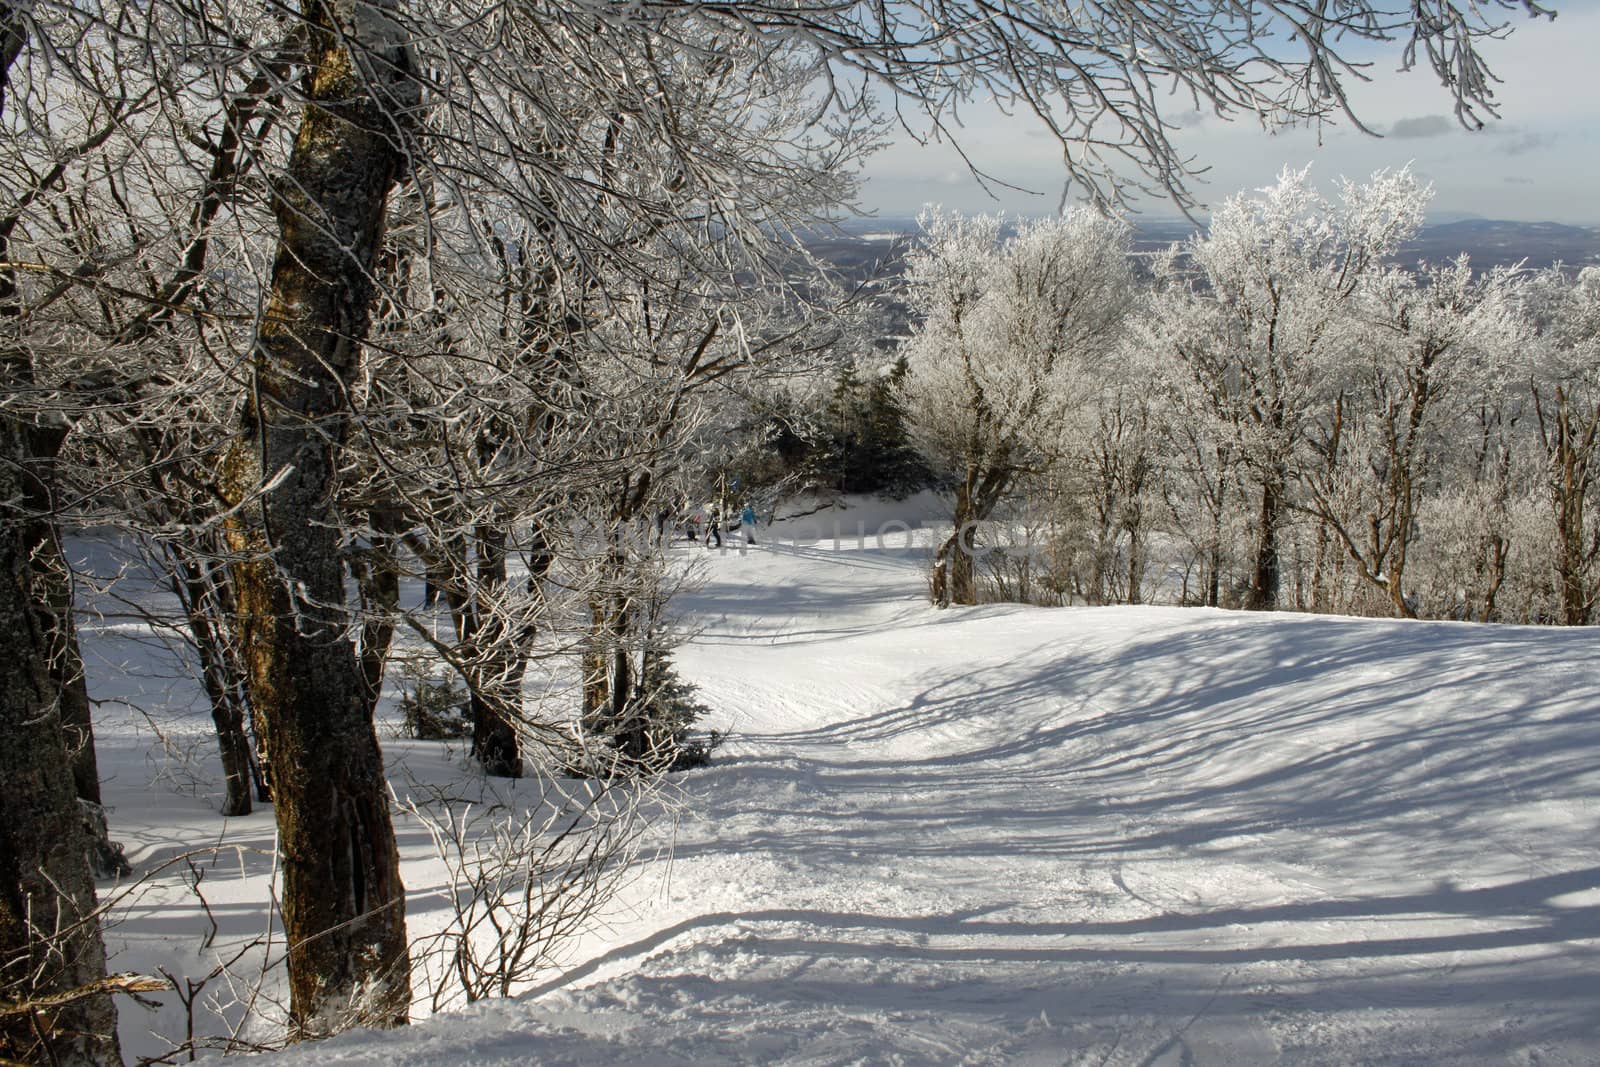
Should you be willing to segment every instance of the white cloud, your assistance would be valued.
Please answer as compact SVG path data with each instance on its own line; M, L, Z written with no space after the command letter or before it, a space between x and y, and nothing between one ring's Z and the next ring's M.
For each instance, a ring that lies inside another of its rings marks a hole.
M1391 125L1386 136L1397 139L1421 139L1444 136L1460 128L1458 124L1446 115L1428 115L1419 117L1399 119Z
M1486 54L1501 81L1494 94L1504 120L1485 131L1470 134L1445 113L1449 98L1429 70L1396 73L1397 49L1372 55L1371 82L1352 87L1352 103L1365 122L1389 136L1375 139L1344 126L1285 130L1269 137L1252 121L1223 122L1179 111L1173 114L1176 144L1210 172L1197 190L1202 200L1214 203L1235 192L1268 185L1283 166L1313 162L1318 178L1363 177L1380 168L1406 165L1435 176L1436 210L1515 219L1600 222L1600 185L1588 177L1600 171L1600 96L1591 89L1593 57L1600 53L1600 10L1568 9L1555 22L1518 20L1509 40L1489 42ZM1031 196L996 188L998 201L987 196L951 147L896 145L868 166L867 206L895 215L912 214L923 201L939 200L955 209L1040 214L1055 210L1063 182L1059 153L1027 119L1002 115L997 109L973 106L963 110L962 144L971 160L997 178L1036 191ZM1156 217L1175 213L1166 202L1146 202L1141 208Z

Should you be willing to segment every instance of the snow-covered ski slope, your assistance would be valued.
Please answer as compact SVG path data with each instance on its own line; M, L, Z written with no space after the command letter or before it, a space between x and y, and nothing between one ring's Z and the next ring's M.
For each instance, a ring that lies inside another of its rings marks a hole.
M1153 608L1055 609L997 606L939 612L924 606L924 552L855 541L849 515L842 543L770 544L705 557L705 583L682 604L698 634L677 660L733 734L712 767L684 776L691 806L675 827L675 848L628 889L628 906L586 943L570 971L531 994L386 1034L353 1034L282 1055L282 1064L1269 1064L1596 1064L1600 1057L1600 681L1595 632Z

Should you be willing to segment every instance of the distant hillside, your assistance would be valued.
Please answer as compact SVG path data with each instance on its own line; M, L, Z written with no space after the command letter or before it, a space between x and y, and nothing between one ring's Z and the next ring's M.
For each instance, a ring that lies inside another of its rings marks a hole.
M1408 243L1397 258L1407 263L1419 260L1434 262L1451 259L1465 251L1475 267L1510 266L1522 261L1531 269L1562 263L1575 267L1600 263L1600 230L1548 222L1531 223L1481 219L1458 221L1425 226L1414 241Z
M1466 252L1475 267L1509 266L1520 262L1533 269L1560 263L1575 267L1600 263L1600 229L1547 222L1519 222L1499 220L1469 219L1427 225L1393 259L1408 266L1419 261L1443 262ZM819 234L809 243L810 247L854 280L898 275L905 246L918 232L914 218L878 218L845 222L842 233ZM1155 252L1194 233L1195 225L1183 220L1141 220L1135 225L1134 244L1136 252Z

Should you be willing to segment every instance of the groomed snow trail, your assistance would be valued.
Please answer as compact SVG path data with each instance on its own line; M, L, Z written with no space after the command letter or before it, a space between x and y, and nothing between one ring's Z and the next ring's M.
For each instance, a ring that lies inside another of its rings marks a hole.
M924 606L921 553L845 541L704 554L707 581L683 606L700 633L677 661L733 735L710 768L684 776L692 809L677 825L673 853L638 883L632 908L585 949L591 957L541 991L388 1034L355 1034L286 1054L281 1062L312 1064L1591 1064L1600 1061L1599 677L1593 633L1154 608L1036 609L1006 605L938 612Z

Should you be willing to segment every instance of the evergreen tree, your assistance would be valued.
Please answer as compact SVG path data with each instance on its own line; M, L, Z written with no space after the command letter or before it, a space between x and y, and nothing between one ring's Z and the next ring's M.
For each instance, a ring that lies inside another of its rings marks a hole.
M824 435L815 460L817 481L842 493L887 493L899 495L914 491L929 482L928 470L911 443L906 421L902 387L908 370L903 355L882 372L864 377L855 360L841 365L824 414Z
M862 433L865 417L861 396L861 383L853 360L841 363L825 413L825 436L818 458L818 465L824 484L840 492L860 492L858 487L862 445Z
M875 483L872 490L899 496L913 492L931 483L931 473L912 444L907 424L903 388L909 367L906 357L902 354L881 374L874 378L868 387L864 405L862 464Z

